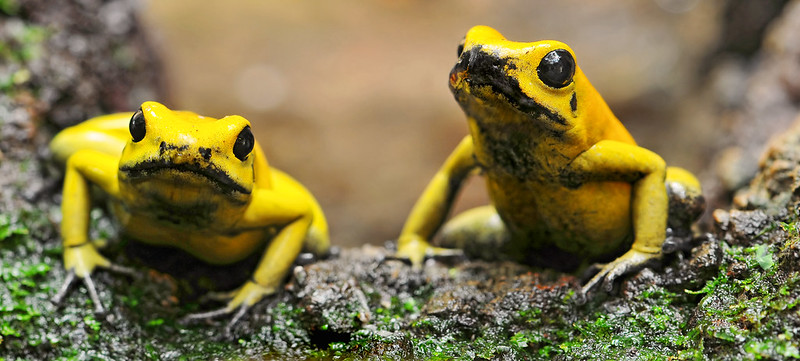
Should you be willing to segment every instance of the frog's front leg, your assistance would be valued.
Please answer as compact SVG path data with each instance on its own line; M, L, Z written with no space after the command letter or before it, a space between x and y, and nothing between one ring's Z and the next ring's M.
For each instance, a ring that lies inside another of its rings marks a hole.
M437 248L430 245L430 240L442 225L453 203L455 197L464 179L477 167L473 151L473 142L471 136L465 136L430 182L412 209L398 239L397 258L408 259L414 267L420 267L426 256L459 253L459 251Z
M583 291L587 292L600 282L604 280L604 288L610 292L615 278L642 267L648 262L661 256L663 244L665 240L668 214L668 199L665 185L666 165L663 159L655 153L635 145L609 140L604 140L597 143L579 155L566 166L561 175L566 185L575 187L587 182L600 181L623 181L632 183L631 198L631 213L634 235L634 241L629 251L601 268L599 272L583 287Z
M244 229L277 226L281 229L270 242L255 271L250 279L237 289L222 296L229 301L226 306L217 310L189 315L184 319L188 321L210 318L238 311L228 324L229 328L241 318L250 307L266 296L276 292L286 276L292 264L300 253L312 223L314 215L312 206L307 199L295 194L283 194L270 190L257 189L253 192L253 197L241 221L237 226Z
M130 269L114 265L97 251L94 245L88 238L89 216L91 205L89 182L98 185L111 197L117 197L119 193L117 178L117 158L94 150L80 150L71 155L68 159L66 166L61 208L62 212L61 233L63 241L63 250L64 267L69 272L64 284L53 300L57 304L65 297L70 286L77 277L83 280L97 311L102 313L103 307L99 299L90 274L98 267L106 268L125 273L133 273Z

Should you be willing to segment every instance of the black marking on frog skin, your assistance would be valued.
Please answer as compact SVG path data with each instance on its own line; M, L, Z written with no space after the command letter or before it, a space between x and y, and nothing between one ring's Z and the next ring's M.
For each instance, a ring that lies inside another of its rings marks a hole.
M118 169L125 174L129 180L133 182L146 180L161 171L168 170L172 170L180 172L190 173L204 177L217 185L221 192L227 195L231 195L235 193L248 194L252 192L235 181L224 171L213 165L203 166L196 163L174 163L170 160L155 159L155 160L144 161L132 166L122 166Z
M576 94L577 93L573 92L570 102L571 109L574 114L577 110L577 101Z
M152 205L150 211L156 219L162 222L177 225L191 225L199 228L203 228L214 222L218 205L214 202L197 202L189 204L176 204L165 198L156 192L146 195Z
M209 161L211 157L212 153L212 151L210 148L200 147L199 146L198 151L203 158L204 159L207 161Z
M477 136L481 138L484 150L491 159L486 160L491 164L485 164L480 161L476 161L483 170L498 169L507 174L511 175L519 181L525 181L534 178L537 174L541 174L546 165L542 162L543 158L534 154L539 140L529 135L532 131L509 125L495 124L484 124L476 122L479 132Z
M188 145L184 145L178 146L170 144L168 144L164 141L162 141L159 145L159 154L163 156L165 152L169 150L184 151L188 149L189 147Z
M511 105L520 111L529 114L532 118L539 119L543 117L566 127L567 122L563 117L535 101L522 91L518 80L507 75L507 69L516 69L516 65L510 59L502 58L481 51L482 47L478 45L463 52L459 60L451 71L451 74L466 72L467 76L465 80L473 87L478 86L490 86L495 93L502 94Z

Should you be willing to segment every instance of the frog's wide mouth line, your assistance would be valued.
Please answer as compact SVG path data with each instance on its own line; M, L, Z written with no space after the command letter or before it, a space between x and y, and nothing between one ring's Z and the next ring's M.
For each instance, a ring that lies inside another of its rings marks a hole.
M495 56L481 51L482 47L478 45L464 52L451 71L451 75L458 73L466 74L465 79L470 87L487 86L491 88L494 93L503 95L510 105L522 112L535 117L540 115L565 127L567 123L563 116L540 104L523 92L517 79L509 76L504 72L506 68L515 69L516 65L508 59Z
M172 171L184 174L190 174L201 177L210 181L219 187L224 193L229 194L238 193L250 195L251 191L235 181L224 171L212 166L202 166L192 163L169 163L164 161L154 160L140 163L133 166L123 166L118 169L124 173L129 181L145 181L149 178L154 177L163 172Z

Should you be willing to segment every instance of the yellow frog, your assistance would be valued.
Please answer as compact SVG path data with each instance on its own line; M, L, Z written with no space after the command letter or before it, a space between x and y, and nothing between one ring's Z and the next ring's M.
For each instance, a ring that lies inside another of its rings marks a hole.
M278 289L295 259L303 248L321 256L329 248L328 227L320 206L308 190L287 174L270 167L245 118L231 115L217 120L186 111L173 111L156 102L145 102L138 111L97 117L61 131L49 145L56 159L66 165L63 189L61 233L63 239L64 266L70 273L55 301L60 301L76 277L83 279L97 310L102 311L90 274L98 267L125 271L124 267L114 265L97 251L95 244L88 239L89 213L91 206L90 185L94 185L108 195L110 208L126 236L144 243L177 247L206 262L213 264L228 264L239 261L268 245L251 278L238 289L226 295L227 306L219 310L190 316L190 318L203 318L238 311L231 323L235 322L252 305Z
M589 261L609 260L583 288L586 292L603 279L608 290L615 278L660 257L667 232L670 197L688 205L692 216L675 217L690 224L699 216L704 204L699 181L690 173L680 168L668 167L658 154L638 146L576 64L574 53L567 45L554 40L527 43L507 41L498 31L483 25L470 29L458 50L459 60L450 73L449 84L455 97L467 116L470 134L463 139L431 181L413 208L398 239L398 257L408 259L418 267L426 255L454 253L450 250L431 246L429 241L443 224L460 186L469 175L478 172L485 175L492 204L467 211L455 217L442 228L441 242L484 255L497 248L507 257L518 261L565 270L579 269Z

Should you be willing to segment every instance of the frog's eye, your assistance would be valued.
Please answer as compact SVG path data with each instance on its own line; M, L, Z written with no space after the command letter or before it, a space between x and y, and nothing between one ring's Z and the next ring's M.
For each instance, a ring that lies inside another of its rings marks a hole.
M129 130L132 137L133 142L138 142L142 140L145 136L146 132L146 123L144 115L141 108L135 112L131 118L129 125Z
M574 59L569 51L562 49L558 49L545 54L537 68L537 72L538 76L543 83L554 88L561 88L569 84L572 80L576 68Z
M248 125L238 134L237 138L233 147L233 153L239 160L244 161L253 149L255 144L254 137Z

